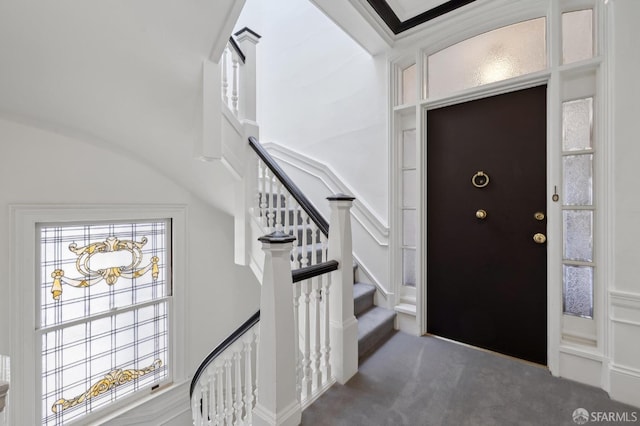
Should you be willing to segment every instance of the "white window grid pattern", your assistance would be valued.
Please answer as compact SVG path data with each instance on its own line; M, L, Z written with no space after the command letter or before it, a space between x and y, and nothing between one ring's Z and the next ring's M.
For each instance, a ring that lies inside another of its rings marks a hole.
M170 269L170 220L147 222L72 224L41 224L39 228L40 242L39 247L40 271L36 325L36 344L40 345L41 355L39 369L41 380L41 417L43 426L66 424L139 390L170 380L169 361L169 316L171 300ZM102 241L110 237L140 242L144 236L148 241L142 248L142 265L148 264L153 256L158 256L158 278L153 280L150 272L131 279L120 278L111 286L104 280L94 285L78 288L63 284L64 291L58 301L54 300L50 290L53 282L52 271L60 269L73 278L81 274L76 269L77 256L67 248L75 242L79 247ZM149 371L131 380L125 380L89 398L85 397L71 407L53 413L52 406L62 399L73 400L83 395L115 371L135 374L145 369Z
M593 319L594 307L595 267L595 244L592 238L595 234L596 212L594 201L595 194L594 181L594 168L596 153L594 147L595 143L593 128L594 119L593 114L595 107L594 96L587 96L577 99L566 100L562 102L563 144L562 156L563 160L563 188L567 187L571 178L566 171L564 159L571 157L591 157L591 189L591 201L586 203L567 203L566 194L562 204L563 218L563 262L563 314L584 318ZM578 102L587 102L589 106L589 119L583 124L589 127L587 132L589 140L584 149L573 149L564 145L567 137L565 106ZM569 227L564 215L578 212L586 212L591 213L590 237L591 241L591 255L587 260L567 255L567 240L580 237ZM582 297L587 304L578 302Z

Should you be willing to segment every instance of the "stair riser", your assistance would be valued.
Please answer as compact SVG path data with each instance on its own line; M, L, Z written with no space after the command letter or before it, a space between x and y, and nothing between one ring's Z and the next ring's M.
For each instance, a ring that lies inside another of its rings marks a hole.
M363 313L373 306L374 306L374 294L368 294L360 297L354 300L354 313L356 317Z
M382 344L391 334L394 330L394 318L390 318L376 327L375 330L359 339L358 344L358 349L359 357L365 355Z

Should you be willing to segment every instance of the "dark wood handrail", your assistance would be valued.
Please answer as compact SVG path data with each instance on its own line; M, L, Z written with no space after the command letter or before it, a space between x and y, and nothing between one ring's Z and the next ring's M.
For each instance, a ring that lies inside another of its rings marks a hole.
M233 332L208 355L204 359L196 371L190 385L190 398L192 397L198 381L210 363L256 324L260 321L260 311L258 311ZM294 283L337 270L339 267L339 262L334 259L329 261L292 271L292 281Z
M260 321L260 311L258 311L233 332L208 355L202 362L196 371L190 385L190 398L192 397L197 383L200 377L211 362L242 336L250 329Z
M317 209L303 193L300 189L283 170L261 144L253 137L249 137L249 144L251 147L289 192L325 236L328 236L329 230L329 224L320 213Z
M339 267L339 262L335 260L331 260L329 261L313 265L295 270L292 271L292 280L294 283L308 279L330 272L337 270Z
M235 50L243 64L246 62L246 57L233 37L229 37L229 42L232 48Z

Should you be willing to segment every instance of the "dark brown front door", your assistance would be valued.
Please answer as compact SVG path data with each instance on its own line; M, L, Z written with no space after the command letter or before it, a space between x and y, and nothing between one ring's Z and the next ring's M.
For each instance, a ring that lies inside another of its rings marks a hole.
M546 309L546 243L534 240L534 234L546 235L546 85L427 111L427 331L432 334L546 365L547 342Z

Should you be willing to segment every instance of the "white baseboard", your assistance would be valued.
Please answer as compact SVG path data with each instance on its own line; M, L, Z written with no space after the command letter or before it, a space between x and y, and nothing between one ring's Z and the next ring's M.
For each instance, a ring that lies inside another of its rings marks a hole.
M611 334L609 338L611 346L611 365L609 371L609 392L612 399L635 406L640 408L640 347L638 343L640 339L640 294L614 290L610 290L610 328Z
M610 368L610 389L609 394L612 399L640 408L640 371L613 365Z
M600 388L602 388L602 375L603 361L602 356L598 354L569 347L561 346L559 360L559 376L581 383Z

